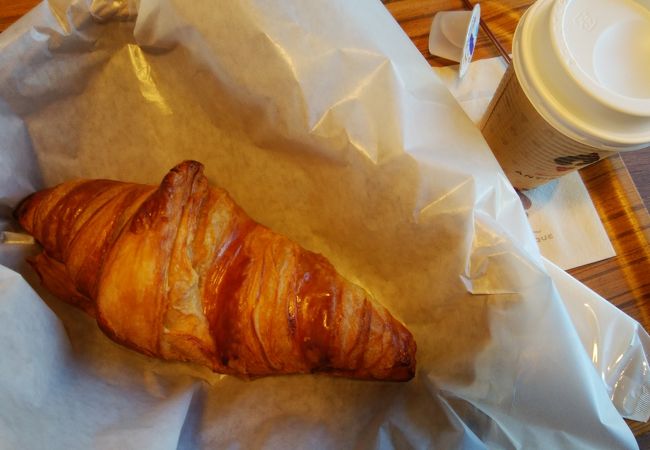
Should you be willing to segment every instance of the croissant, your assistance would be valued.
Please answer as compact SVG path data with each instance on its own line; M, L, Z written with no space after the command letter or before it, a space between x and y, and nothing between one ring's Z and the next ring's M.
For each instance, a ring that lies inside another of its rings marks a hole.
M171 169L159 187L105 180L80 180L67 182L31 195L15 209L18 221L45 249L30 261L45 287L59 298L78 307L95 318L102 331L114 341L149 356L198 363L220 373L247 378L278 374L321 373L363 379L406 381L414 376L416 344L411 333L384 308L374 303L367 291L341 277L325 257L304 249L287 238L253 221L222 189L209 186L200 163L188 160Z

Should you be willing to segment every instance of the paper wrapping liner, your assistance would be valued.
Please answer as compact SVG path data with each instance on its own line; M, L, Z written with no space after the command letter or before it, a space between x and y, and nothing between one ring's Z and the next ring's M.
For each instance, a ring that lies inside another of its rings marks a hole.
M37 189L77 177L157 183L176 162L190 158L204 162L210 182L223 187L255 220L328 257L345 277L364 286L414 333L418 346L416 379L407 383L364 382L320 376L272 377L246 382L189 365L154 360L118 346L102 335L90 318L46 294L24 262L25 255L39 251L32 245L0 245L0 262L23 275L48 305L41 301L15 271L0 267L0 434L10 448L273 448L634 447L636 442L609 397L641 400L648 385L646 355L639 343L648 337L632 320L613 307L594 314L595 323L614 327L637 345L621 346L616 332L603 336L588 327L576 326L564 303L575 293L602 307L604 301L573 280L561 297L546 270L517 197L479 133L382 5L369 0L352 4L342 1L308 2L54 1L43 3L0 36L0 198L4 228L11 228L10 211L22 197ZM584 348L592 341L602 348L621 350L620 357L606 353L610 378L600 379L605 366L593 363ZM634 382L622 391L614 380L618 372ZM642 418L636 405L625 414Z

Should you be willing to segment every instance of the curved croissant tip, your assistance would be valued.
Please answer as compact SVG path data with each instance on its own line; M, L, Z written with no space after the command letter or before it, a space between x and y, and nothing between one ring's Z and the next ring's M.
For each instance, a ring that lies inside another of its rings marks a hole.
M197 173L202 171L205 166L201 163L194 160L185 160L174 167L171 171L181 172L186 171L197 172Z
M12 214L15 220L19 222L20 222L21 218L24 214L27 208L27 204L28 204L30 199L36 194L34 193L33 193L22 199L14 209Z
M204 167L202 163L192 160L186 160L176 165L166 173L162 180L161 185L161 189L169 188L189 182L197 177L202 177Z

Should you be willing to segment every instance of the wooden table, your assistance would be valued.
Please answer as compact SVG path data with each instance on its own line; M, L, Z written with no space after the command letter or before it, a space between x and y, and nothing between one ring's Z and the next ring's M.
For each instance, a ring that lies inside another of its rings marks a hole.
M608 260L571 270L571 274L641 323L646 330L650 330L650 217L638 190L642 192L646 202L650 202L650 150L626 154L623 158L615 156L580 171L618 256ZM428 52L428 33L433 15L438 11L464 9L463 0L385 0L386 6L430 64L434 66L450 65L454 62L431 56ZM510 52L512 35L521 15L533 0L483 0L481 4L483 18L496 37L506 49ZM7 27L35 5L38 0L0 0L0 32ZM480 31L475 59L499 56L498 51L484 33ZM650 448L650 424L629 422L642 448ZM627 167L632 167L633 179Z

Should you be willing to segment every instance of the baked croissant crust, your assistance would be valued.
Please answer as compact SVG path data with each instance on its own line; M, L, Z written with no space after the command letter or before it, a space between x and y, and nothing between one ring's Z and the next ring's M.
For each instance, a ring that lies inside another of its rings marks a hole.
M364 379L406 381L414 376L416 344L410 332L360 287L344 279L323 256L304 249L287 238L251 220L224 190L209 186L200 163L187 160L169 171L159 187L105 180L80 180L67 182L27 197L15 212L20 223L45 249L31 262L46 288L58 297L77 306L96 318L98 325L112 340L145 354L169 360L189 361L207 366L216 372L244 377L315 372Z

